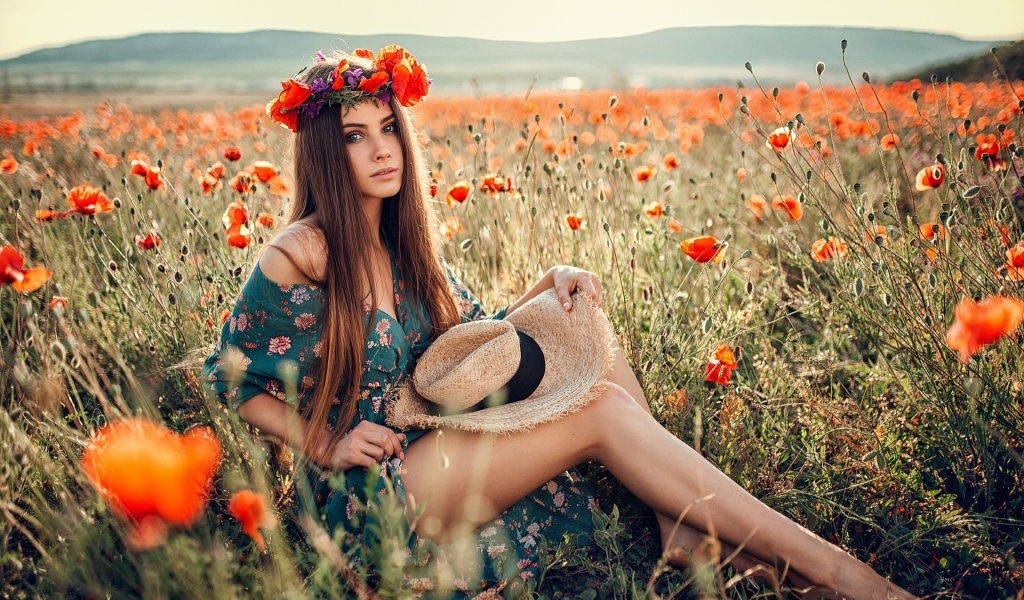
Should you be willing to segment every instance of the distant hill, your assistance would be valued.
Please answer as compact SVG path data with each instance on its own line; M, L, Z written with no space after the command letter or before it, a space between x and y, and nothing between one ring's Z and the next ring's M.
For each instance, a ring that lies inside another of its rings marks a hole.
M1012 81L1019 81L1024 80L1024 40L993 48L1006 73L1002 73L998 67L996 59L990 51L959 61L926 67L909 73L906 78L918 78L924 81L929 81L933 74L943 81L948 77L960 82L989 81L1007 76Z
M366 36L271 30L232 34L202 33L151 33L120 39L91 41L32 52L0 63L0 91L151 89L156 90L269 90L313 58L316 49L378 48L390 43L402 44L426 64L438 90L450 92L521 93L535 80L540 90L567 84L595 88L693 86L751 80L743 65L749 61L760 80L771 85L815 80L815 63L823 60L827 66L823 79L827 82L847 81L840 62L840 40L848 39L847 61L856 80L864 70L878 81L928 65L973 56L1000 42L964 40L953 36L894 30L828 27L743 27L671 28L636 36L565 42L531 43L397 34Z

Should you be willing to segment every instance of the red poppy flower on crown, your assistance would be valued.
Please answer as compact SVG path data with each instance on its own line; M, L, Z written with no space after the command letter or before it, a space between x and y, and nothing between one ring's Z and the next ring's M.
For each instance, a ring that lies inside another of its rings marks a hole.
M351 56L340 60L334 70L325 77L302 81L293 78L281 83L282 92L266 106L266 110L271 119L294 132L298 131L299 111L314 119L324 106L343 106L346 110L366 100L387 104L393 96L402 106L409 107L415 105L427 95L431 81L427 76L426 70L410 53L400 46L390 45L381 49L375 56L370 50L356 49ZM321 63L329 60L318 52L316 62Z

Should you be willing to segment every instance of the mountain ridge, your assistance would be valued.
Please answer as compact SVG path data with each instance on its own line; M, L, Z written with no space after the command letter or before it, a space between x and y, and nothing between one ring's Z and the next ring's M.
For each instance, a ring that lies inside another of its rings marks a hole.
M532 81L556 86L567 77L577 78L583 87L692 86L735 81L750 77L743 64L751 61L760 80L772 85L815 79L814 65L821 60L827 65L824 81L846 81L841 64L840 39L850 41L844 57L856 75L867 70L875 81L918 70L924 66L964 59L987 50L997 41L967 41L952 35L887 29L781 26L674 27L632 36L557 42L496 41L465 37L440 37L411 34L354 35L276 30L262 30L240 33L179 32L142 34L107 40L93 40L38 50L0 62L11 85L62 86L73 89L131 87L173 89L201 87L269 89L313 59L316 49L377 48L392 42L410 48L444 89L481 92L520 90Z

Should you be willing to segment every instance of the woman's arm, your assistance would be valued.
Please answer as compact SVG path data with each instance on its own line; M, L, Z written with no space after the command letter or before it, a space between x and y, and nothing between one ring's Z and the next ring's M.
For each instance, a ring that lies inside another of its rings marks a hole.
M556 265L548 270L540 280L518 300L508 307L507 314L512 312L536 296L553 286L563 307L568 312L572 307L571 294L577 290L587 294L599 304L602 303L603 296L602 285L598 276L591 272L568 265Z
M237 412L241 418L264 433L277 437L292 448L304 454L318 465L333 470L343 471L356 466L369 467L378 462L385 456L397 456L404 459L402 444L405 434L397 434L390 428L363 420L340 440L332 445L328 435L317 448L305 448L305 441L309 436L309 424L291 406L269 394L258 394L237 407Z

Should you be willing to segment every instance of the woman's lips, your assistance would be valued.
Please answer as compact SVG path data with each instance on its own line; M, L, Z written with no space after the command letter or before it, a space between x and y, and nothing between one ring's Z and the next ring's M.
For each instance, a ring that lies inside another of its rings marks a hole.
M380 169L372 174L371 177L376 178L386 178L391 176L398 172L397 168L390 167L388 168Z

